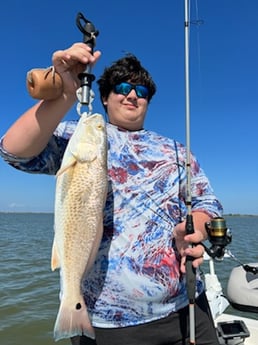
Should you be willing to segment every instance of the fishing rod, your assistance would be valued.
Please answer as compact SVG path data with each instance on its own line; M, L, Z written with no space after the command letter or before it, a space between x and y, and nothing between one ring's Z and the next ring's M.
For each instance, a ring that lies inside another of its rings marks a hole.
M184 23L185 33L185 110L186 132L186 173L187 177L186 196L186 205L187 209L186 222L185 228L186 234L190 234L194 233L194 226L192 212L191 184L191 160L190 137L190 102L189 71L189 24L190 26L189 17L189 1L185 0L185 19ZM187 291L189 302L189 316L190 338L190 345L195 345L195 315L194 310L195 298L196 276L196 271L192 264L193 258L190 256L186 256L186 281Z
M190 25L189 14L189 0L185 0L185 19L184 23L185 31L185 108L186 130L186 175L187 179L186 194L186 204L187 210L185 230L187 234L194 234L194 225L192 213L191 182L191 159L190 136L190 92L189 79L190 81L189 72L189 29ZM225 253L225 247L231 242L232 238L231 231L227 228L225 220L223 217L216 217L205 223L205 227L208 237L208 239L211 244L211 248L209 248L202 243L200 243L204 248L208 255L214 258L222 259ZM187 255L186 260L186 279L187 291L189 302L189 321L190 341L190 345L195 345L195 314L194 310L195 304L196 276L196 269L192 266L193 257ZM197 25L203 22L198 20L197 20ZM188 246L192 247L193 243Z

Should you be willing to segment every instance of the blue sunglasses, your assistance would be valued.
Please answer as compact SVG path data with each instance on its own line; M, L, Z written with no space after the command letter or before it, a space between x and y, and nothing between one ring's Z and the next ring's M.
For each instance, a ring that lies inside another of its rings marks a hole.
M121 94L126 96L132 91L130 90L135 90L137 97L142 98L148 98L149 95L149 91L147 87L143 85L134 85L127 82L122 82L122 83L115 85L113 89L116 94Z

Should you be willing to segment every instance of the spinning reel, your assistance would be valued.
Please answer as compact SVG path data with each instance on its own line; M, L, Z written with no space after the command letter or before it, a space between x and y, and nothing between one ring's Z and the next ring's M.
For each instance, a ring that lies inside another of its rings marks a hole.
M231 231L227 228L226 223L224 218L220 217L215 217L209 222L205 223L205 227L208 235L208 239L211 244L211 248L207 248L204 244L202 244L204 247L208 255L213 258L217 258L220 259L224 257L225 251L226 246L232 241L232 236Z

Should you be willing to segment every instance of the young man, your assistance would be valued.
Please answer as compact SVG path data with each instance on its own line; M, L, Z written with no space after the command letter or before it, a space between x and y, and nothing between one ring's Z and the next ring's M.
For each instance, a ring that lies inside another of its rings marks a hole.
M187 344L189 336L188 302L185 279L185 263L187 254L193 257L193 266L197 268L203 261L204 248L199 243L206 239L205 223L213 217L221 215L222 207L213 193L208 180L194 156L191 157L191 178L192 208L195 231L192 235L185 235L186 197L186 173L185 168L186 148L176 141L144 129L144 121L150 101L157 89L150 75L133 55L128 55L114 63L106 69L98 81L101 100L108 116L107 132L108 138L108 172L109 188L104 214L104 233L97 257L93 267L82 284L86 303L96 335L96 341L81 335L72 338L72 344L122 345L142 345ZM60 166L64 151L76 125L74 122L59 123L77 99L75 94L80 82L77 76L83 71L87 63L94 65L101 55L97 50L92 56L90 50L84 43L76 43L68 49L54 53L52 61L56 71L62 77L64 88L61 96L51 101L41 101L22 115L11 127L1 141L1 153L5 160L17 168L29 172L55 174ZM197 273L196 290L196 344L219 345L204 291L203 283ZM195 247L190 247L188 243L196 243Z

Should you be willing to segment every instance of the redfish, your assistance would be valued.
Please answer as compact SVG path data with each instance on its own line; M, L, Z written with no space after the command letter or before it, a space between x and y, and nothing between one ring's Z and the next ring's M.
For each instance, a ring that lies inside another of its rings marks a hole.
M94 333L81 290L81 283L95 259L103 233L103 211L106 199L107 189L107 150L106 127L102 115L98 114L89 115L83 114L80 119L72 136L68 143L60 169L57 173L55 204L54 226L55 232L53 244L51 265L52 271L59 267L61 271L61 301L54 329L54 338L57 340L83 334L94 339Z

